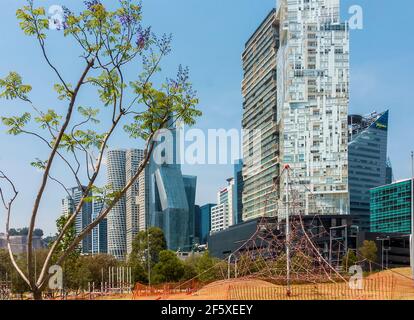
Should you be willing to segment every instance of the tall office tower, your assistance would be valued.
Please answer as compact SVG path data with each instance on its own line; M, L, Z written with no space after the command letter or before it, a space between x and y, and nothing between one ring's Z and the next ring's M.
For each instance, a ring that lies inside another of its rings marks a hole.
M233 210L233 218L234 224L238 224L243 222L243 208L242 197L244 188L243 171L243 162L242 160L238 160L234 166L234 187L233 198L234 196L233 203L234 203Z
M144 231L148 229L149 223L149 197L150 193L149 174L149 170L147 166L139 177L138 186L138 205L140 209L139 211L138 222L139 231Z
M235 188L235 183L233 178L227 179L228 185L220 190L217 195L218 204L211 209L211 233L219 232L226 229L234 224L234 213L233 211L236 204L233 202L234 198Z
M126 210L125 197L122 197L108 214L108 253L119 260L124 260L126 257ZM114 192L120 191L126 186L126 172L125 168L126 164L126 150L110 150L107 154L107 182L108 184Z
M288 164L291 169L289 184L293 194L298 195L295 201L296 213L305 214L349 214L348 173L348 128L347 124L349 97L349 32L347 24L340 21L340 11L339 0L279 0L276 22L279 29L279 49L277 53L277 115L280 133L280 155L283 165ZM280 188L285 187L286 175L281 175ZM281 191L281 201L285 194Z
M276 206L272 202L274 195L273 181L279 174L278 156L279 152L279 138L277 125L276 94L277 85L276 74L276 59L278 40L278 32L275 17L277 11L273 9L247 42L242 56L244 76L242 84L243 106L243 115L242 126L244 131L243 142L243 156L244 166L243 170L244 188L242 200L243 208L243 221L265 215L270 216L276 215Z
M132 252L132 244L139 231L139 214L140 212L138 194L139 196L139 178L128 190L126 193L126 236L127 256ZM139 149L131 149L126 151L126 182L130 181L138 171L140 163L144 160L144 151Z
M388 125L389 111L381 113L373 113L367 116L354 115L350 115L348 119L349 131L349 153L348 157L349 165L349 179L350 207L351 213L354 217L354 224L358 225L360 230L369 232L370 228L370 189L388 184L390 167L387 161L387 149Z
M67 190L68 194L62 201L62 214L66 216L73 214L80 202L83 196L83 188L87 187L75 187ZM87 227L92 221L92 203L88 202L85 202L82 207L81 212L76 216L75 223L75 229L77 235L81 233L83 229ZM79 246L82 254L88 254L92 252L92 234L90 233L82 240Z
M146 171L147 176L143 178L144 184L148 183L148 188L143 187L146 193L145 197L148 202L148 212L145 216L148 221L147 225L161 228L164 232L168 248L172 250L190 251L193 245L194 229L195 202L196 186L196 177L186 176L182 176L181 165L179 159L180 154L178 148L179 145L177 136L181 133L175 127L173 123L170 123L170 132L163 137L158 137L162 139L157 143Z
M93 228L92 233L92 254L105 254L108 252L107 223L107 218L105 218L95 227ZM103 211L104 207L102 200L93 200L93 208L92 221L96 220L100 216Z

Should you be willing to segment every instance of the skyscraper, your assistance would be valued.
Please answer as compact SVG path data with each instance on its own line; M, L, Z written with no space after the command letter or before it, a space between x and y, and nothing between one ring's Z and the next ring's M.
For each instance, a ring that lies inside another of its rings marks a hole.
M382 113L373 113L367 116L354 115L350 115L348 120L349 128L349 177L350 207L351 213L354 217L354 223L359 226L362 231L370 231L370 189L390 183L390 167L387 161L388 120L389 116L389 110Z
M73 214L80 202L83 196L83 189L87 187L75 187L67 190L68 194L62 201L62 214L66 216ZM81 211L79 213L76 217L75 222L75 226L76 234L79 235L85 227L86 228L92 221L92 203L88 202L85 202L82 207ZM82 240L79 246L82 254L87 254L92 253L92 234L90 233Z
M92 254L106 254L108 251L107 222L107 218L105 218L95 227L93 228L92 233ZM103 201L101 200L93 200L93 208L92 221L96 220L102 212L104 208Z
M277 117L280 133L280 159L283 164L288 164L291 169L291 188L298 196L296 200L297 213L306 214L349 214L348 175L348 128L347 124L349 97L349 35L348 24L340 22L340 11L339 0L312 0L302 1L280 0L277 15L279 49L277 55ZM280 186L285 186L286 175L281 175Z
M228 185L218 191L217 196L217 205L211 209L211 233L222 231L235 224L234 217L234 206L238 204L234 202L235 186L235 182L233 178L227 179Z
M139 231L139 216L140 212L139 195L139 179L126 191L126 233L127 255L129 255L132 251L132 244ZM126 151L126 181L129 182L138 171L140 163L144 160L144 151L139 149L131 149Z
M132 249L132 243L139 230L140 219L140 215L144 213L145 208L140 208L139 190L140 178L146 173L141 173L140 177L136 180L134 184L128 189L126 193L108 214L108 253L120 260L125 259L127 255L131 253ZM108 152L108 172L107 180L113 191L121 191L132 179L138 171L140 163L144 160L144 151L139 149L130 149L128 150L112 150Z
M233 202L234 204L233 209L233 213L234 217L233 218L234 224L238 224L243 222L243 206L242 199L244 187L243 170L243 162L242 160L238 160L234 166L234 187L233 198L234 196Z
M349 214L348 173L348 130L347 123L349 96L349 33L347 24L340 21L339 0L308 0L304 1L280 0L276 11L272 11L247 42L243 57L244 78L242 86L244 102L243 130L245 128L244 141L244 169L243 216L244 220L266 215L273 216L283 212L284 192L286 175L281 175L281 168L288 164L291 168L289 185L292 193L296 194L295 203L296 213L307 214Z
M122 197L114 206L107 216L108 228L108 253L119 260L124 260L126 256L126 210L125 197ZM120 191L126 186L126 172L125 168L126 164L126 150L110 150L107 154L107 182L114 193Z
M178 136L180 132L171 121L169 125L170 130L164 132L157 142L144 175L140 181L140 194L139 203L145 203L146 213L141 215L140 226L154 226L162 229L166 238L168 249L173 250L190 251L193 245L194 235L195 200L196 190L196 177L188 176L183 176L181 169Z
M276 91L277 87L276 74L276 59L278 40L278 31L276 23L276 10L272 10L247 42L242 56L244 76L242 85L243 105L243 115L242 126L244 131L243 142L243 156L244 166L243 170L244 186L242 201L243 209L243 220L251 219L264 215L276 215L276 207L268 204L267 199L273 195L273 181L279 174L279 166L278 162L279 149L278 145L279 135L276 114Z

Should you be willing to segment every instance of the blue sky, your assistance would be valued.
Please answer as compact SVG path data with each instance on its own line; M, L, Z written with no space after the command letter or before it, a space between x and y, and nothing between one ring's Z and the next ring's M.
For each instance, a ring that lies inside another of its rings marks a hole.
M205 113L195 126L202 129L212 128L239 129L242 115L242 101L240 89L242 77L241 55L246 41L275 4L275 0L143 0L144 10L144 22L153 26L156 33L170 32L174 34L173 53L163 62L164 75L173 75L179 63L190 66L192 80L200 98L199 108ZM351 91L350 113L366 113L390 109L389 154L393 165L396 179L410 176L410 150L414 150L414 141L412 131L414 116L413 58L414 46L412 35L412 15L414 4L412 0L389 1L385 0L341 0L343 18L350 17L347 13L349 6L356 4L361 5L364 11L364 29L351 31ZM52 89L55 79L44 63L34 40L23 35L15 18L15 10L25 3L21 0L2 0L0 6L0 77L4 77L11 70L19 72L34 88L32 97L39 105L59 108ZM28 165L32 160L44 154L41 145L33 142L27 143L27 138L6 136L2 126L0 132L0 169L5 171L15 180L20 193L14 212L12 226L21 227L27 224L36 190L40 182L41 175ZM206 166L183 166L183 173L198 175L197 203L215 202L217 189L226 183L226 178L232 175L232 167L228 165ZM76 51L65 45L61 34L53 30L48 41L48 47L55 62L70 81L80 73L81 65L77 61ZM53 185L49 185L40 213L37 227L43 228L47 234L54 233L56 217L60 214L60 200L65 194ZM82 6L82 0L36 0L47 8L54 4L65 5L76 10ZM0 105L1 115L8 114L14 110L25 111L22 105L1 100ZM120 136L111 142L111 147L140 147L137 143ZM89 103L93 101L93 97L83 94L82 99ZM4 213L0 218L0 231L4 230ZM64 169L57 167L55 172L60 173Z

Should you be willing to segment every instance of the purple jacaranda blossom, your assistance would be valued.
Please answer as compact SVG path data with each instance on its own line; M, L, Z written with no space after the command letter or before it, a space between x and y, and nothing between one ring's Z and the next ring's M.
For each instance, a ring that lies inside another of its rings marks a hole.
M121 23L124 27L126 27L135 21L135 19L130 15L126 13L127 14L123 14L119 16L119 19Z
M151 30L151 28L149 27L145 29L143 29L140 27L138 31L137 39L136 44L138 48L143 49L147 44L150 38Z
M69 17L69 16L73 16L73 12L69 9L67 7L63 6L62 9L63 7L63 13L64 13L62 25L62 26L65 31L68 27L67 21Z
M94 11L94 6L99 5L101 4L99 0L85 0L84 3L88 10L93 11Z

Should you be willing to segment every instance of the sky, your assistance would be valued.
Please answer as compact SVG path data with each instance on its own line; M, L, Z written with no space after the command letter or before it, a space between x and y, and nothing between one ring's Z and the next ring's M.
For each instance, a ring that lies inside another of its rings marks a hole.
M173 51L162 65L165 76L174 76L179 64L189 67L192 81L200 99L199 109L203 112L195 127L202 129L240 129L242 113L241 81L242 75L241 55L247 40L275 5L275 0L143 0L144 24L150 25L157 34L173 33ZM348 9L353 5L359 5L363 8L364 20L363 30L351 30L351 68L350 113L366 114L375 111L390 110L389 154L396 179L408 178L411 174L410 151L414 149L414 141L412 131L414 116L413 58L414 44L412 33L412 23L414 4L412 0L389 1L385 0L341 0L342 19L349 19ZM2 0L0 4L0 77L4 77L10 71L18 71L33 88L31 99L41 106L60 108L65 106L56 100L52 87L56 80L53 74L43 61L40 50L33 38L23 36L15 16L15 10L25 4L24 0ZM27 227L37 189L42 175L29 165L36 157L44 157L46 149L39 143L26 137L15 137L6 135L4 126L0 126L0 169L6 172L15 182L19 196L14 208L11 227ZM233 167L229 165L183 165L183 173L198 176L197 203L201 205L216 201L217 190L226 184L226 178L232 176ZM82 70L76 51L68 46L59 32L50 30L47 46L53 60L68 80L74 80ZM66 195L53 184L49 184L40 209L37 227L42 228L47 235L55 233L55 221L61 211L60 199ZM36 3L48 8L52 5L64 5L76 11L84 5L82 0L37 0ZM0 112L2 116L25 111L25 105L0 99ZM142 145L119 134L110 143L110 148L134 148ZM95 97L82 92L81 99L86 104L93 104ZM53 171L58 175L64 175L64 166L56 166ZM4 231L4 211L0 213L0 232Z

